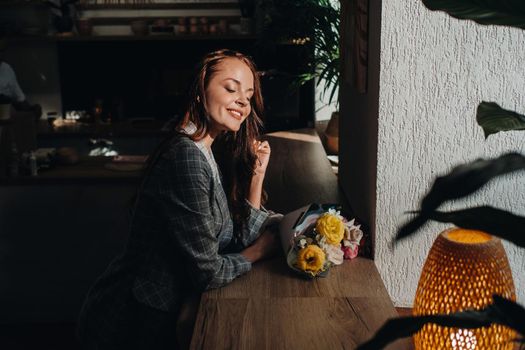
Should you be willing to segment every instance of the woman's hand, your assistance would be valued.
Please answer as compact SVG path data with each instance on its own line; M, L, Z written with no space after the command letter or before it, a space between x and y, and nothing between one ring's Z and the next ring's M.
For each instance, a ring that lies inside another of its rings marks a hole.
M270 144L266 141L254 141L253 145L255 154L257 158L255 163L254 174L251 180L249 191L246 199L248 200L255 209L260 209L261 201L261 197L263 185L265 174L269 161L271 149L270 151Z
M255 169L254 170L256 175L264 175L266 171L269 162L271 150L270 146L268 141L254 141L255 153L257 157Z
M246 259L252 263L267 258L274 256L278 252L280 248L279 241L276 235L273 231L269 230L265 230L254 242L254 243L242 251L241 253Z

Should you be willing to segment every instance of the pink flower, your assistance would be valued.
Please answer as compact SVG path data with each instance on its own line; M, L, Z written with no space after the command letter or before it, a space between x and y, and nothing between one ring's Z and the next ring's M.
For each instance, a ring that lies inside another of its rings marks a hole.
M358 256L359 245L357 244L352 244L352 243L346 246L342 246L341 248L344 254L344 259L352 259Z

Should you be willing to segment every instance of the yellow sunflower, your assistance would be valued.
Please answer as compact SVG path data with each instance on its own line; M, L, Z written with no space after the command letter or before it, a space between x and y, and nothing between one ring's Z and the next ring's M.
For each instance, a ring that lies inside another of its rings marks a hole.
M315 245L307 245L298 252L296 266L303 271L310 272L314 274L318 272L323 268L325 261L325 254L323 250L319 246Z
M336 245L340 243L344 237L344 225L341 219L334 215L327 213L325 213L317 220L316 225L316 230L320 235L325 237L328 244Z

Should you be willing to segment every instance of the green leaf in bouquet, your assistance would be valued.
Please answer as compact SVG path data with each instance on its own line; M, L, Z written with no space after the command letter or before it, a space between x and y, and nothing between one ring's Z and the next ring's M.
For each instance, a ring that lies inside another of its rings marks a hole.
M525 116L512 111L501 108L499 105L493 102L487 102L483 101L477 108L477 112L476 119L479 125L483 128L485 137L487 139L489 135L497 133L501 131L525 130Z

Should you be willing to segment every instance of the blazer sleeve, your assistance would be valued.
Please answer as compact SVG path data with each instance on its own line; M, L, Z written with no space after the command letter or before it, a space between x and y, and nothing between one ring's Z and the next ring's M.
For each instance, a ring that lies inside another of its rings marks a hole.
M200 150L193 145L186 144L178 148L176 154L171 153L159 160L161 170L159 191L160 195L161 207L168 220L169 234L184 257L187 264L186 269L193 283L199 290L203 290L220 287L228 283L241 274L245 273L251 269L251 263L240 254L219 254L219 243L217 237L218 232L214 231L215 224L213 218L210 203L212 180L211 168Z
M261 229L262 229L270 213L261 205L261 209L255 209L247 199L245 204L250 208L250 213L246 224L243 229L242 240L242 246L246 247L253 243L257 237L259 237Z

